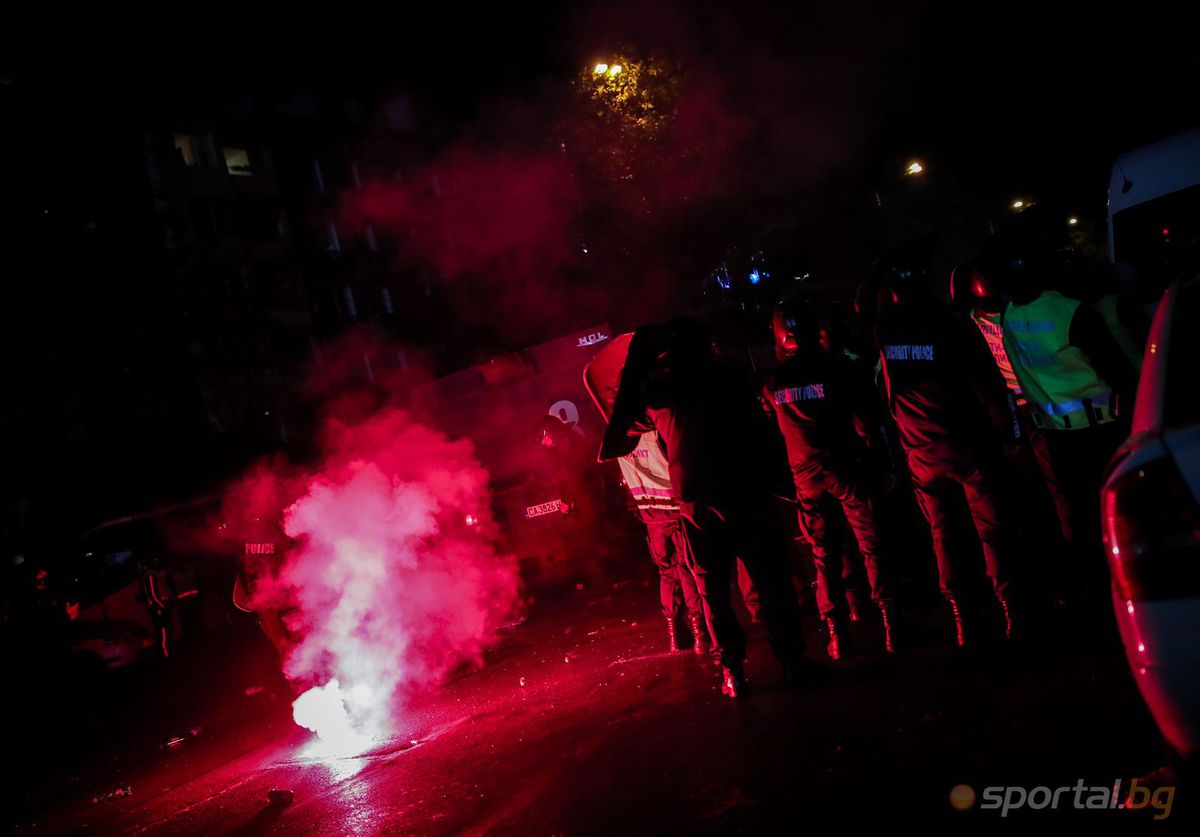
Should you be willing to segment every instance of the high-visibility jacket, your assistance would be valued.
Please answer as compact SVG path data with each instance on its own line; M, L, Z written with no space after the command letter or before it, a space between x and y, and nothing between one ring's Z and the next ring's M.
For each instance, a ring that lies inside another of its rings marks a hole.
M1082 303L1054 291L1046 291L1028 304L1010 303L1004 315L1004 341L1017 378L1030 405L1035 423L1045 429L1064 430L1084 428L1113 421L1114 400L1111 386L1099 376L1083 352L1070 343L1070 327L1076 311Z
M998 368L1016 402L1022 406L1025 402L1025 398L1004 344L1003 333L1003 313L986 314L972 308L970 316L981 332L996 362Z
M1093 306L1101 316L1110 333L1133 365L1135 370L1140 370L1143 357L1143 347L1139 345L1137 340L1120 319L1118 312L1118 305L1119 295L1115 293L1110 293L1096 301Z
M648 432L641 435L636 448L631 453L619 458L618 462L625 483L633 497L636 506L643 517L679 512L679 504L671 485L668 462L656 432Z

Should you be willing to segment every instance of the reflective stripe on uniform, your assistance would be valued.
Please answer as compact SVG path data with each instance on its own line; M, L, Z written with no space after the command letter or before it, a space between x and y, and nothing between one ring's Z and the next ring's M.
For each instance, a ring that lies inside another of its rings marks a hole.
M1048 414L1058 416L1067 415L1074 412L1083 411L1087 405L1082 399L1064 402L1054 403L1040 403L1035 405ZM1092 407L1108 407L1112 400L1111 395L1102 395L1086 400Z

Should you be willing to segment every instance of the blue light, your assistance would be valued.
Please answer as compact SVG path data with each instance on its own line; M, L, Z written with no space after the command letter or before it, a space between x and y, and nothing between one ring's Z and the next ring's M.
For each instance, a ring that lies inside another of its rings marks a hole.
M750 284L755 285L759 284L761 280L761 276L759 270L752 270L748 277Z

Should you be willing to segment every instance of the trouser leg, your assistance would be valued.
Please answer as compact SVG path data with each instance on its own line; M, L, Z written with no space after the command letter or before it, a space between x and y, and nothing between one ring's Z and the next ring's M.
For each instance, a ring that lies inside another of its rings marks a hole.
M676 556L669 522L655 521L647 521L646 526L646 538L649 551L658 572L660 605L664 616L671 617L676 614L680 600L679 578L675 562Z
M737 581L744 605L754 621L758 622L761 618L761 602L752 580L746 569L745 564L740 557L736 560L737 568Z
M745 636L732 609L730 599L730 576L733 570L735 553L728 525L707 509L697 508L694 519L684 519L693 574L713 645L711 651L715 660L722 665L740 667L745 656Z
M1050 431L1038 429L1030 434L1030 442L1040 472L1053 501L1063 541L1069 545L1074 544L1075 530L1075 519L1069 497L1070 493L1067 481L1069 477L1067 470L1062 463L1057 462L1051 437L1056 433L1069 431Z
M777 520L768 507L752 505L731 513L730 520L737 551L742 558L761 600L763 620L767 626L768 637L777 658L786 665L798 662L803 655L804 646L800 628L800 614L796 593L792 582L783 533Z
M689 547L681 516L671 521L669 527L672 558L676 579L675 589L688 613L702 615L703 610L692 567L692 562L688 556Z
M914 491L919 506L930 528L932 543L937 563L940 590L944 596L955 597L965 592L961 588L956 566L961 559L962 548L952 515L957 493L959 489L955 482L938 473L928 465L910 457L910 469L912 474Z
M816 576L816 594L819 613L823 619L845 616L846 606L843 581L843 539L841 535L842 528L835 504L822 488L816 486L797 484L798 515L800 528L811 548L812 558Z
M1038 544L1040 555L1052 555L1062 551L1063 528L1057 500L1046 479L1043 467L1039 461L1039 448L1043 448L1045 431L1035 425L1026 407L1018 412L1025 443L1019 456L1004 467L1005 485L1005 496L1012 498L1021 518L1022 530L1030 544Z
M1014 552L1012 528L1007 515L1001 510L994 483L989 472L979 465L971 465L961 476L961 482L968 506L983 549L987 572L997 596L1004 600L1011 581Z
M1050 431L1046 433L1051 463L1058 474L1069 512L1074 540L1093 546L1100 544L1100 526L1099 493L1106 465L1121 442L1124 434L1124 428L1114 423L1095 427L1076 430Z
M1072 565L1069 570L1092 587L1101 587L1106 565L1101 541L1100 490L1106 465L1124 437L1124 426L1115 423L1075 430L1047 431L1049 459L1059 478L1068 509L1073 538L1071 543Z
M840 504L847 526L854 535L872 593L872 597L876 602L889 603L894 597L889 566L880 560L880 540L878 522L873 498L854 473L831 473L827 485L827 490Z

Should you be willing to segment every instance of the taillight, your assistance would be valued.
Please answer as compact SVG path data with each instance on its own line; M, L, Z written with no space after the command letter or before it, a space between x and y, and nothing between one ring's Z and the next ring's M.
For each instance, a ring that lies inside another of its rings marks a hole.
M1115 586L1120 598L1132 601L1200 596L1200 509L1174 463L1164 458L1128 470L1105 488L1102 497L1104 540Z

